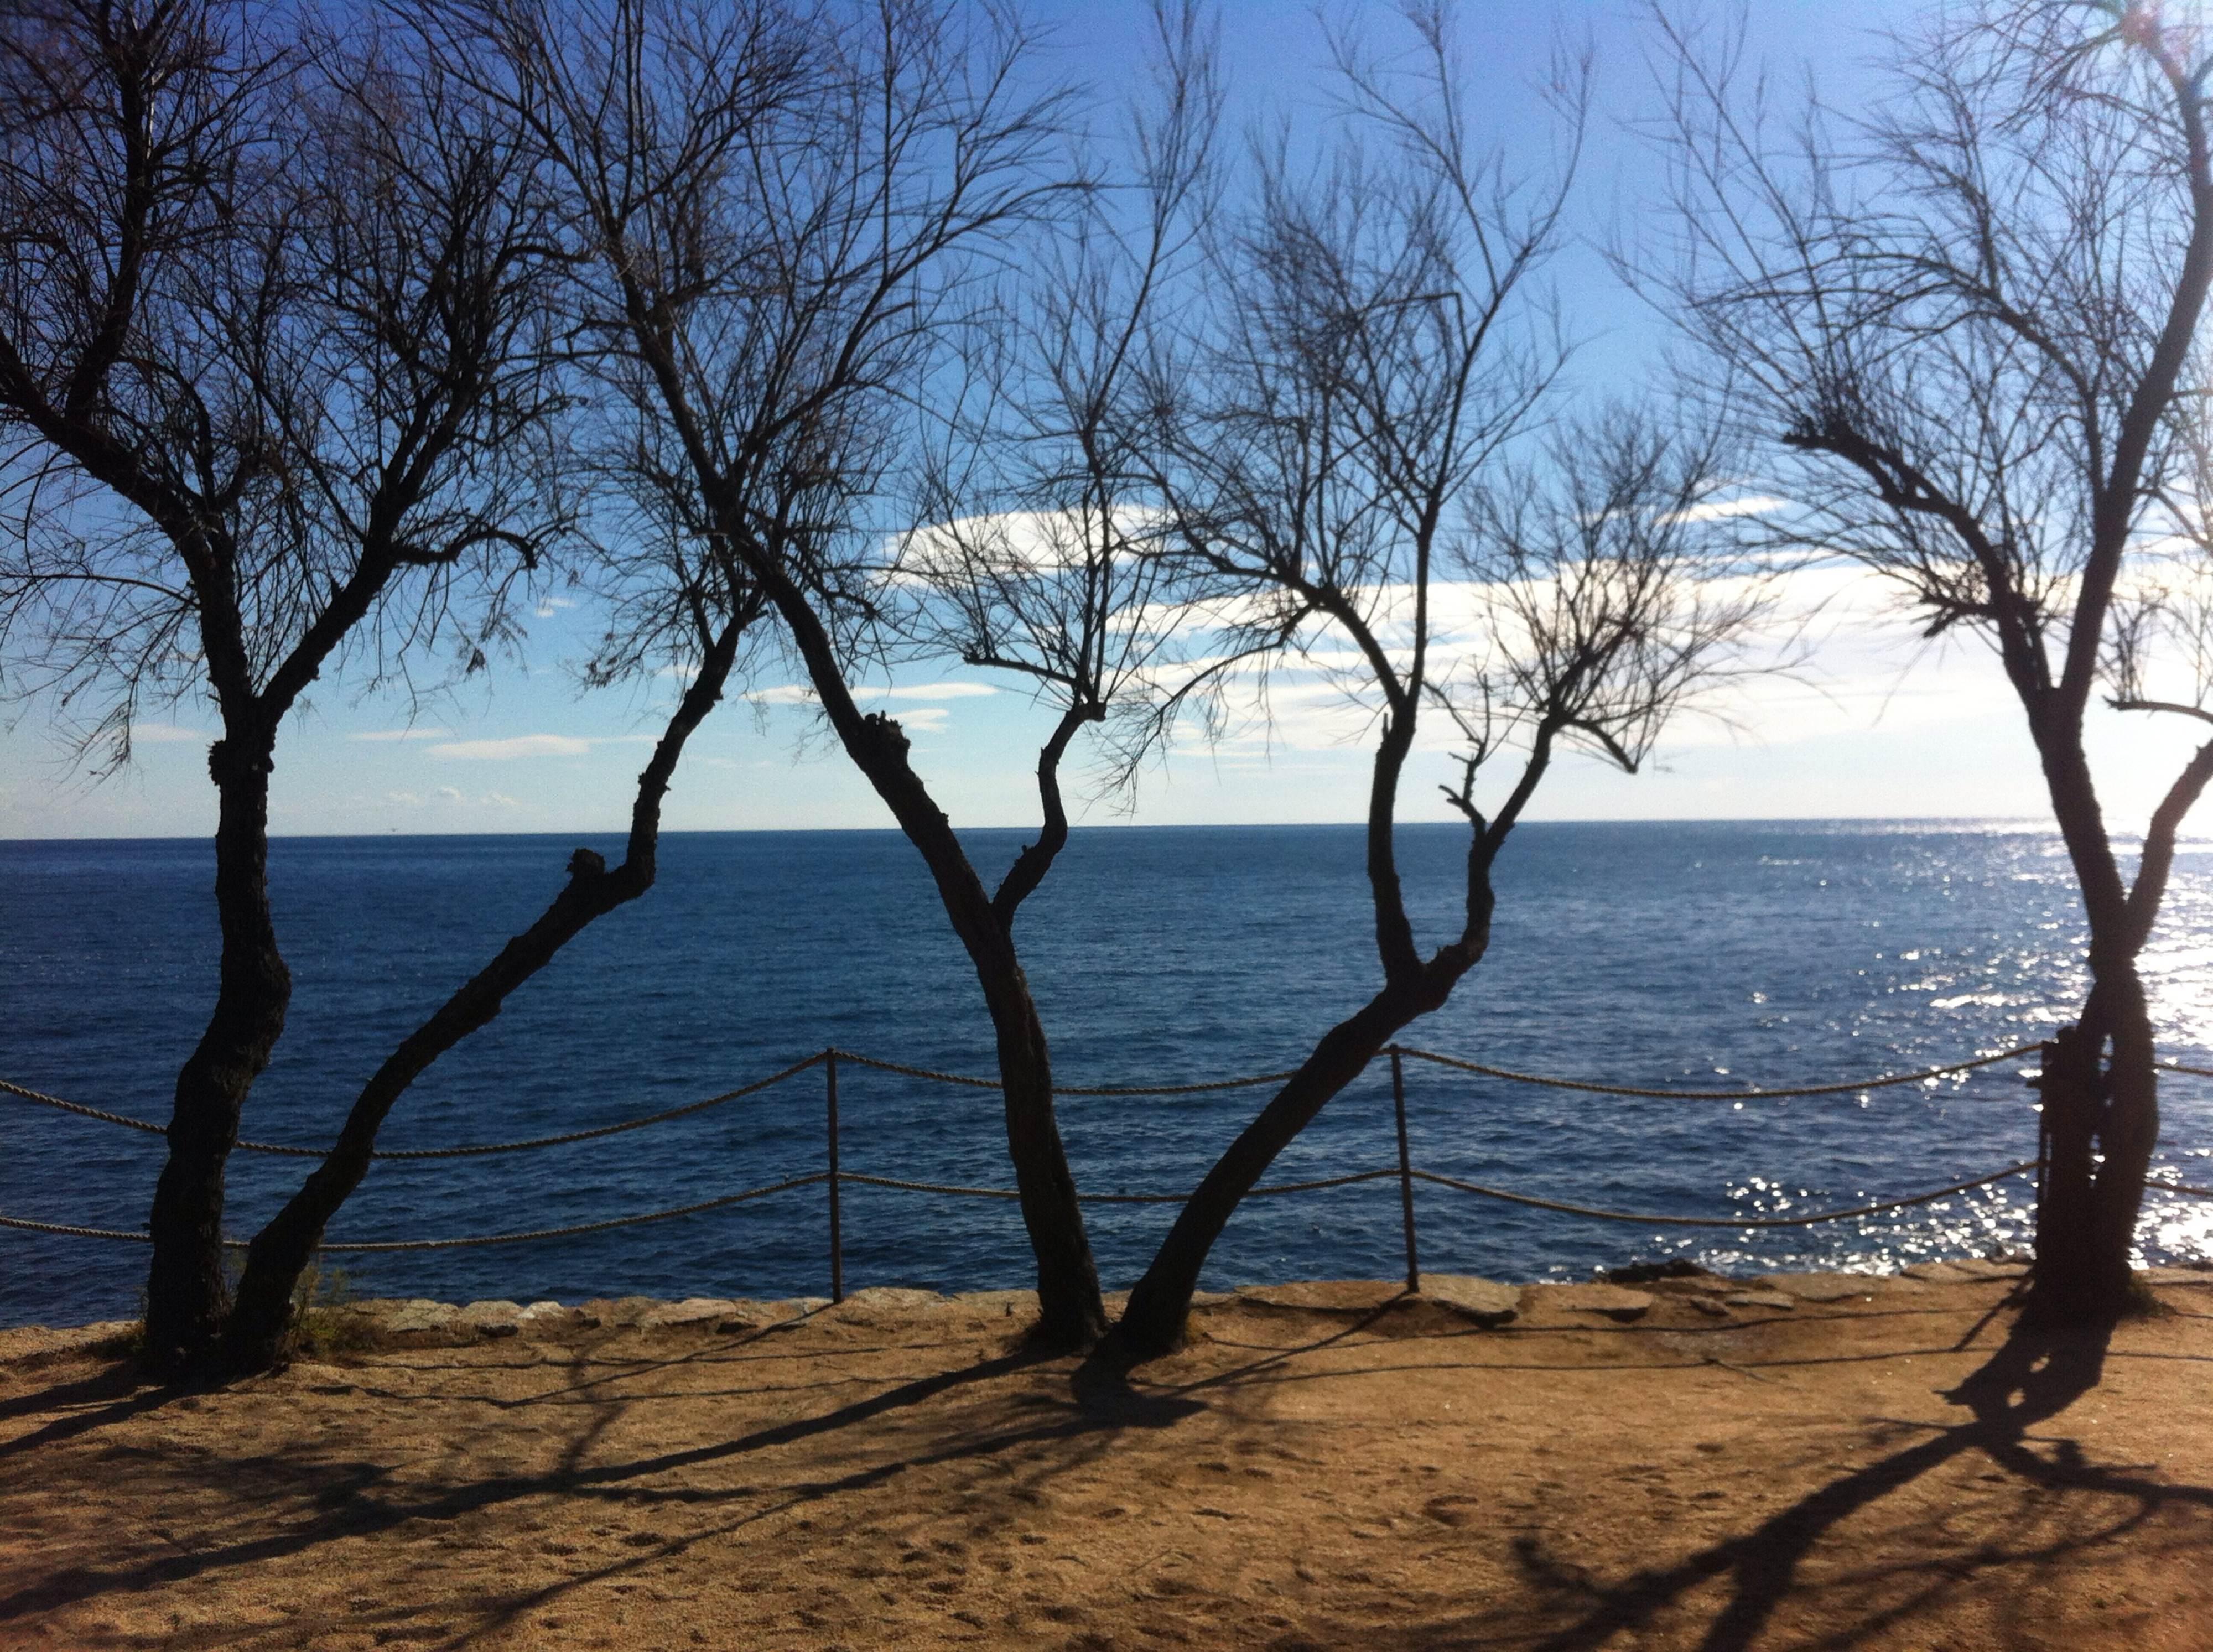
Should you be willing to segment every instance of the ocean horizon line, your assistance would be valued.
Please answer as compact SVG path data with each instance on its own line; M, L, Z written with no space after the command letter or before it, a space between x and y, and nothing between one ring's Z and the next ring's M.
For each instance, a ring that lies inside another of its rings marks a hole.
M1516 832L1556 827L1708 826L1988 828L2057 833L2058 826L2048 816L2017 815L1806 815L1599 817L1524 820ZM511 831L402 831L395 827L355 832L271 831L269 840L298 842L570 839L573 838L624 838L628 827L612 825ZM1365 831L1363 820L1300 821L1106 821L1071 823L1070 833L1284 832L1327 830ZM752 837L839 836L902 837L897 825L661 828L659 839ZM204 844L210 840L212 829L208 833L117 832L0 838L0 848L83 843ZM959 832L1035 832L1038 822L955 823ZM1466 823L1457 820L1414 820L1396 822L1397 831L1466 832ZM2213 832L2184 832L2179 844L2213 844ZM2140 833L2115 833L2116 842L2138 842Z

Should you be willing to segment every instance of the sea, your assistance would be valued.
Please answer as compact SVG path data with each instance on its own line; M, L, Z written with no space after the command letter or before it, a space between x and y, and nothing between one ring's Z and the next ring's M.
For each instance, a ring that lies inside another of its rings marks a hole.
M2083 921L2057 837L2020 822L1815 822L1525 825L1503 854L1491 948L1444 1008L1406 1030L1405 1045L1520 1073L1669 1093L1646 1098L1526 1083L1408 1058L1402 1072L1411 1163L1438 1175L1631 1220L1519 1205L1425 1181L1414 1192L1419 1266L1509 1280L1587 1279L1598 1269L1684 1257L1722 1271L1896 1268L1925 1259L2019 1253L2030 1241L2034 1185L2026 1175L1905 1209L1801 1228L1737 1225L1878 1203L1979 1177L2036 1154L2035 1052L1954 1075L1878 1088L1871 1080L2034 1045L2072 1016L2083 992ZM541 1137L620 1121L736 1089L831 1046L933 1071L990 1077L993 1043L980 992L917 854L895 832L670 833L655 889L590 929L407 1093L383 1130L385 1148L437 1147ZM1062 1085L1186 1085L1289 1068L1379 984L1358 827L1079 829L1016 929ZM284 1034L246 1111L248 1137L308 1146L327 1142L380 1059L554 894L579 841L615 857L616 838L393 836L277 839L271 847L271 899L296 990ZM0 1080L157 1124L213 1000L217 948L210 845L197 839L0 843ZM654 1127L531 1153L380 1162L329 1229L332 1241L422 1241L562 1228L707 1201L826 1167L826 1076L819 1064L764 1090ZM826 1295L828 1190L820 1183L686 1216L522 1243L329 1256L329 1285L356 1294L460 1301ZM957 1291L1029 1283L1027 1246L1012 1201L843 1184L843 1282ZM841 1170L967 1188L1010 1187L997 1094L842 1062L838 1073ZM143 1231L162 1138L0 1094L0 1216L129 1233ZM1247 1201L1211 1256L1204 1285L1403 1274L1406 1261L1397 1176ZM1185 1192L1270 1093L1265 1086L1145 1097L1062 1095L1058 1113L1079 1187L1090 1193ZM138 1311L145 1245L0 1228L0 1325L83 1323ZM2213 1067L2213 844L2186 846L2147 964L2163 1059ZM1271 1183L1398 1167L1391 1066L1380 1059L1277 1161ZM1399 833L1405 890L1425 948L1457 933L1465 832L1424 824ZM2213 1186L2213 1079L2168 1076L2156 1177ZM1136 1279L1174 1216L1172 1204L1091 1205L1088 1231L1109 1289ZM2213 1259L2213 1199L2153 1194L2138 1236L2145 1262ZM314 1162L240 1152L230 1161L227 1228L248 1237ZM963 839L988 877L1011 863L1027 833L976 830ZM1838 1083L1856 1088L1791 1100L1751 1092Z

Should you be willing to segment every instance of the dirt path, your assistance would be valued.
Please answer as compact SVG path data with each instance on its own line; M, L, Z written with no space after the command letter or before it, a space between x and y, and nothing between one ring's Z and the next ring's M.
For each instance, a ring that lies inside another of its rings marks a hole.
M1218 1648L2123 1648L2199 1652L2213 1647L2213 1274L2157 1285L2164 1313L2125 1322L2109 1344L2037 1344L2014 1335L2004 1282L1787 1282L1783 1298L1728 1303L1720 1284L1669 1281L1643 1312L1536 1287L1503 1326L1361 1284L1247 1293L1203 1309L1193 1347L1122 1382L1070 1362L1027 1360L1012 1339L1021 1299L869 1292L836 1310L705 1303L687 1324L641 1325L651 1304L598 1304L592 1315L377 1310L377 1344L205 1396L138 1391L83 1333L0 1332L0 1644L9 1647Z

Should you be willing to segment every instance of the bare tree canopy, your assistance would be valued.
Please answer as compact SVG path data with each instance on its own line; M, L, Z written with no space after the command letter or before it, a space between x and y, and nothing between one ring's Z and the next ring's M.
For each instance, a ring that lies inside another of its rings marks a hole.
M10 8L0 32L0 405L10 530L0 543L0 627L10 692L47 695L70 708L110 764L127 757L129 722L143 698L204 695L223 724L209 760L219 798L216 894L223 940L219 991L209 1027L179 1076L168 1161L155 1197L148 1338L157 1366L203 1351L223 1315L223 1168L246 1095L282 1030L290 984L269 914L265 882L268 791L280 724L321 674L356 657L376 676L399 673L442 637L466 670L504 627L504 595L563 526L542 453L554 397L544 375L545 200L505 127L432 67L391 64L374 35L340 39L252 7L198 0L125 4L57 0Z
M1957 8L1896 46L1886 101L1856 119L1819 107L1783 111L1729 37L1703 35L1660 15L1672 52L1675 246L1641 271L1694 344L1710 405L1754 442L1764 485L1792 502L1777 536L1867 564L1904 588L1930 635L1960 629L1989 640L2023 709L2088 917L2092 990L2045 1083L2050 1158L2036 1267L2040 1301L2069 1314L2112 1311L2125 1289L2143 1177L2159 1130L2152 1037L2136 960L2158 915L2180 822L2213 773L2213 742L2184 763L2149 823L2132 876L2105 821L2083 736L2091 703L2213 722L2198 637L2205 635L2208 457L2203 320L2213 268L2213 169L2206 128L2213 35L2149 0L2043 0Z
M1224 232L1183 327L1155 336L1137 451L1148 455L1165 526L1161 552L1216 625L1222 655L1264 674L1289 657L1324 667L1372 715L1376 735L1365 840L1381 987L1336 1027L1207 1173L1135 1290L1115 1336L1125 1356L1146 1357L1175 1344L1207 1251L1267 1165L1402 1027L1440 1007L1489 948L1494 863L1559 750L1579 746L1629 771L1641 763L1668 715L1732 665L1734 645L1763 610L1762 583L1717 555L1708 505L1727 473L1699 432L1668 433L1628 410L1541 432L1565 415L1564 350L1540 277L1558 240L1582 114L1583 65L1562 64L1558 100L1565 137L1561 165L1549 180L1516 177L1472 139L1449 11L1414 7L1412 67L1381 67L1348 33L1334 42L1347 127L1311 171L1279 145L1258 153L1247 210ZM1470 826L1461 923L1425 954L1401 890L1393 833L1400 788L1425 713L1442 717L1465 743L1459 783L1444 790Z
M425 1L417 14L463 58L490 53L483 88L523 119L555 175L579 250L576 336L623 410L631 485L669 532L722 561L765 600L829 726L922 855L977 972L997 1037L1009 1149L1039 1271L1043 1338L1076 1344L1104 1329L1098 1282L1053 1113L1048 1046L1011 936L1014 911L1065 837L1049 748L1039 771L1048 832L994 899L915 767L897 722L860 710L854 684L896 654L883 550L888 479L919 458L918 416L1015 238L1083 193L1064 149L1064 93L1029 86L1030 44L1009 15L947 5L685 2L556 9L522 0ZM666 564L638 559L627 576L638 617L666 611ZM634 669L649 654L635 629L611 637L606 669ZM1088 718L1079 687L1072 723Z

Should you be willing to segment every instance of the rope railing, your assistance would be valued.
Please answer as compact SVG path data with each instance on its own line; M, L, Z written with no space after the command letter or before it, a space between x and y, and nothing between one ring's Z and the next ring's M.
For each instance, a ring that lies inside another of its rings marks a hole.
M1777 1100L1848 1094L1925 1082L1972 1070L2039 1052L2040 1045L2031 1044L1962 1062L1856 1082L1791 1088L1754 1088L1729 1091L1646 1088L1525 1073L1407 1047L1404 1056L1504 1081L1614 1096L1684 1100Z
M1417 1169L1411 1171L1413 1179L1498 1200L1591 1218L1630 1223L1741 1229L1799 1228L1875 1215L1923 1204L2041 1168L2042 1160L2029 1160L1981 1177L1897 1199L1801 1216L1709 1218L1618 1211L1512 1192Z
M827 1181L830 1173L818 1172L684 1205L569 1226L497 1234L393 1241L343 1241L321 1243L317 1248L324 1252L381 1253L459 1248L515 1243L580 1235L649 1223L695 1214ZM49 1234L151 1243L149 1233L45 1222L0 1215L0 1226ZM226 1248L246 1249L248 1241L224 1240Z
M1696 1227L1732 1230L1802 1228L1911 1208L2038 1170L2042 1161L2030 1159L1978 1177L1893 1199L1791 1217L1701 1217L1619 1210L1515 1192L1416 1167L1408 1172L1412 1180L1491 1199L1588 1218L1632 1224ZM582 1235L690 1216L829 1181L830 1173L817 1172L686 1204L579 1224L495 1234L405 1241L325 1242L319 1250L347 1253L393 1253L500 1245ZM843 1171L838 1180L891 1190L1002 1200L1019 1200L1019 1190L930 1182ZM0 1226L46 1234L150 1243L149 1234L0 1216ZM1245 1197L1279 1196L1338 1187L1398 1177L1397 1167L1383 1167L1334 1177L1253 1187ZM1182 1204L1187 1194L1078 1194L1079 1202L1092 1204ZM2213 1191L2153 1180L2146 1187L2213 1198ZM244 1249L247 1241L226 1240L226 1247Z
M1951 1077L2039 1051L2034 1044L1952 1064L1847 1083L1730 1091L1664 1090L1528 1074L1394 1045L1378 1053L1390 1056L1399 1149L1398 1165L1328 1177L1254 1186L1247 1197L1289 1196L1395 1178L1401 1186L1409 1289L1419 1289L1411 1187L1420 1182L1491 1199L1579 1217L1634 1224L1739 1230L1805 1228L1916 1207L2038 1170L2044 1161L2034 1158L1960 1182L1887 1200L1794 1216L1697 1216L1613 1210L1495 1187L1414 1167L1407 1143L1402 1057L1504 1081L1602 1094L1668 1100L1733 1100L1833 1095ZM518 1151L602 1138L697 1113L766 1090L818 1065L826 1068L829 1168L680 1205L563 1226L493 1234L407 1240L327 1241L318 1248L332 1253L394 1253L495 1246L582 1236L686 1216L826 1183L830 1195L831 1298L842 1301L844 1291L838 1203L841 1185L854 1184L897 1192L1008 1201L1022 1197L1017 1189L921 1180L840 1169L838 1154L837 1070L841 1061L930 1082L996 1089L999 1080L960 1075L838 1050L833 1046L736 1089L641 1117L548 1137L448 1148L384 1149L371 1156L390 1160L460 1157ZM1058 1094L1099 1096L1180 1095L1282 1082L1290 1073L1268 1073L1176 1085L1061 1088ZM149 1234L0 1215L0 1227L47 1235L151 1243ZM157 1125L0 1081L0 1093L97 1120L161 1135ZM1078 1202L1089 1204L1182 1204L1188 1193L1079 1192ZM322 1157L320 1149L241 1141L245 1150ZM2213 1190L2154 1179L2146 1190L2213 1198ZM2213 1076L2213 1071L2162 1064L2173 1070Z
M735 1089L637 1118L554 1135L504 1142L428 1148L374 1149L371 1159L400 1161L478 1156L538 1149L599 1139L690 1116L760 1093L832 1058L927 1082L985 1089L1002 1088L998 1078L956 1074L831 1047ZM1858 1081L1798 1088L1754 1088L1729 1091L1687 1090L1633 1087L1521 1072L1411 1047L1399 1048L1403 1056L1507 1082L1622 1097L1692 1100L1777 1100L1844 1094L1914 1083L1966 1072L2038 1052L2039 1045L2032 1044L1954 1064ZM1192 1094L1281 1083L1295 1076L1295 1069L1166 1086L1055 1086L1058 1096L1137 1097ZM165 1127L149 1121L65 1100L7 1081L0 1081L0 1093L46 1106L149 1134L167 1135ZM235 1150L290 1156L325 1158L331 1149L242 1139L234 1143ZM2171 1070L2213 1077L2213 1071L2162 1064Z
M823 1063L829 1052L814 1054L771 1076L725 1093L642 1117L557 1135L500 1143L421 1149L375 1149L368 1156L379 1160L421 1160L486 1155L546 1148L601 1138L696 1114L765 1090ZM149 1122L74 1103L1 1080L0 1091L35 1103L149 1133L166 1136L165 1128ZM241 1139L233 1145L238 1150L269 1155L324 1158L331 1149Z

